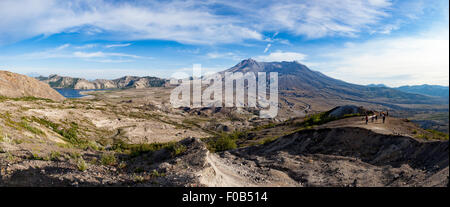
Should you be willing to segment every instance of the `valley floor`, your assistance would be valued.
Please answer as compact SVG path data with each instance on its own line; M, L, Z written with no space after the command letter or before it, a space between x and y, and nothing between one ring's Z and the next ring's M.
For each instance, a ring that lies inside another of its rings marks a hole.
M187 108L173 109L168 102L170 88L152 88L150 89L101 91L90 92L90 96L80 99L70 99L60 102L34 98L0 99L0 186L448 186L448 137L443 136L419 128L409 120L389 117L384 125L379 121L367 124L359 116L342 119L316 125L304 125L304 116L325 110L305 101L298 101L293 105L285 102L280 113L280 118L274 122L259 119L254 111L217 108L191 109ZM298 117L288 117L295 110Z

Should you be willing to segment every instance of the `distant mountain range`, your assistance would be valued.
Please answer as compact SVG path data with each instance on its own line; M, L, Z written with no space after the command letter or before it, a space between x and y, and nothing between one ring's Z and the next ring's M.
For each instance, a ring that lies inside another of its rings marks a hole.
M447 86L433 85L424 84L422 85L418 85L394 87L394 89L396 89L405 92L430 96L440 97L447 98L449 97L449 87ZM373 87L387 87L386 85L382 84L370 84L366 86Z
M424 84L426 85L405 86L402 86L395 89L397 89L405 92L414 93L432 96L443 97L449 97L449 87L447 86L432 85L428 85Z
M399 89L395 89L386 87L373 87L354 84L349 83L329 77L317 71L310 70L308 67L295 61L293 62L258 62L252 59L246 59L224 72L278 72L279 81L279 90L296 91L297 96L314 97L322 97L328 99L343 99L355 101L369 102L379 104L435 104L448 102L448 100L403 91Z
M85 79L79 78L65 77L57 75L51 75L47 77L40 76L35 78L48 84L54 88L60 88L83 89L111 89L118 88L122 89L127 88L141 88L156 87L160 87L165 85L167 81L164 79L153 77L145 76L147 77L127 76L112 80L99 79L91 81Z
M382 84L373 84L366 86L349 83L329 77L317 71L310 70L308 67L295 61L291 62L258 62L252 59L247 59L242 61L233 67L221 72L278 72L279 84L279 90L286 91L292 91L297 97L319 97L331 100L336 99L387 105L392 107L392 104L448 104L448 87L434 86L425 85L419 86L405 86L397 88L389 88ZM49 84L52 88L89 89L132 88L143 88L164 86L168 84L168 80L155 77L147 77L125 76L121 78L110 80L99 79L91 81L80 78L65 77L56 75L51 75L47 77L40 76L35 78Z

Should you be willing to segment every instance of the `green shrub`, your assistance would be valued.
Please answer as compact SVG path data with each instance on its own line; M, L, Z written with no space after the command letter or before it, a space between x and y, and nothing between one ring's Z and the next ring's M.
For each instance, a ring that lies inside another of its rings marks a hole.
M13 142L16 144L20 144L24 142L24 140L16 138L17 139L13 139Z
M52 152L51 152L49 156L49 160L54 161L60 160L59 159L61 156L62 155L58 152L54 151Z
M144 182L145 180L145 178L143 176L134 174L133 177L134 181L138 183Z
M130 156L135 157L139 156L142 154L147 153L151 153L160 150L165 149L169 151L172 155L173 156L177 156L181 154L185 151L186 151L186 147L183 145L179 143L175 142L161 143L139 144L129 144L125 143L122 141L115 141L117 142L113 145L112 149L118 152L128 153Z
M233 149L237 148L236 139L232 137L234 136L223 136L223 135L209 142L209 147L211 151L220 152L218 151L223 151Z
M175 157L183 153L187 150L186 146L183 145L178 143L174 143L176 144L172 144L166 147L166 149L168 149L171 153L173 157Z
M101 158L101 162L103 165L107 165L111 166L115 165L117 161L115 155L112 153L105 153L103 154L102 154Z
M87 170L88 169L88 165L82 157L81 157L77 159L77 168L78 170L83 172Z
M29 158L27 159L34 160L45 160L44 157L39 156L37 153L33 152Z
M3 142L4 140L4 135L2 127L0 125L0 142Z
M75 160L81 157L81 154L78 152L74 152L70 153L70 158L75 159Z
M165 176L165 173L160 173L156 170L153 170L151 174L152 177L161 177Z

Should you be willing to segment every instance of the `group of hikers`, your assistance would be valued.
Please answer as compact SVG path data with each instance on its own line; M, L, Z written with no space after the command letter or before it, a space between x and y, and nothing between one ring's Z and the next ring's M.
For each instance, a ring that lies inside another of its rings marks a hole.
M373 115L369 116L366 112L365 119L366 124L368 124L369 118L371 119L371 122L377 122L378 118L379 115L382 119L382 123L385 123L386 117L389 116L389 112L387 111L385 112L379 112L377 115L377 112L374 112Z

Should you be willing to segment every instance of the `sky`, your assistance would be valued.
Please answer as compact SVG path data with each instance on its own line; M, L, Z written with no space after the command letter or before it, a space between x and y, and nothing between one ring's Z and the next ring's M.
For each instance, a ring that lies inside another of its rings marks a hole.
M92 79L100 78L111 79L127 75L169 77L174 73L191 71L193 64L201 64L203 71L214 72L228 69L244 59L252 58L258 61L296 61L334 78L357 84L383 84L391 86L430 84L449 86L449 4L447 0L341 0L293 1L289 0L245 1L212 0L196 1L77 0L0 0L0 69L30 75L46 75L55 74Z

